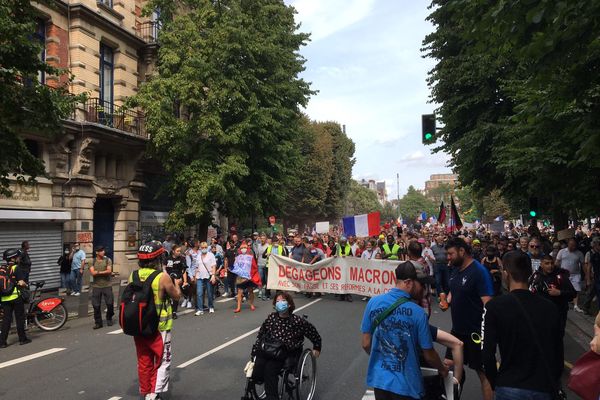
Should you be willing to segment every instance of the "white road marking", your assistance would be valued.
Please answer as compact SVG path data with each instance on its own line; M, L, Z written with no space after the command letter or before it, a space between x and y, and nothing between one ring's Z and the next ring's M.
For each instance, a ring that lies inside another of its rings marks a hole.
M258 327L237 337L198 356L177 366L177 368L182 369L215 353L241 340L258 332L261 327ZM295 310L295 312L299 311L308 307L322 300L322 298L319 298Z
M114 396L108 399L109 400L118 400L122 399L122 397Z
M66 348L52 348L47 350L22 357L12 360L0 363L0 369L31 360L38 358L55 353L66 350Z
M189 314L195 312L195 309L191 308L193 309L186 309L180 312L178 310L177 314L178 316L183 315Z
M369 390L368 389L362 399L363 400L375 400L375 398L374 391L370 389Z
M122 329L119 329L109 332L106 333L109 334L114 335L123 333L123 330Z

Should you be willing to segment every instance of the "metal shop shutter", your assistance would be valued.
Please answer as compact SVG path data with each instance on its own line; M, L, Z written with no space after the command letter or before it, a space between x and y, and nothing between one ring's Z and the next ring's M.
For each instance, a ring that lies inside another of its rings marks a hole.
M62 253L62 238L63 226L61 223L29 222L0 222L0 254L9 248L20 248L22 241L28 240L31 248L29 252L32 263L32 270L30 276L30 281L44 280L47 282L43 289L52 288L58 288L60 285L60 266L56 263Z

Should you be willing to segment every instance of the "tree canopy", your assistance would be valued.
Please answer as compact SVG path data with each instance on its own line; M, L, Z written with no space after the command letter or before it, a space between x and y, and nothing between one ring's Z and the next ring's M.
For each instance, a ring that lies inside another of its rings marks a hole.
M377 193L359 184L359 183L352 179L347 197L347 204L346 215L359 215L377 211L382 212L383 208L378 199Z
M293 9L279 0L222 0L217 2L206 0L154 0L148 7L161 9L162 27L159 38L158 73L142 86L136 100L146 111L147 128L151 136L151 155L160 161L171 178L168 184L175 204L169 218L170 227L181 228L191 219L200 219L207 216L216 206L230 216L260 215L281 209L291 174L299 153L293 144L302 131L300 106L305 106L311 93L308 83L297 76L304 70L304 60L298 52L308 39L308 35L296 32Z
M535 0L510 2L506 1L488 2L477 0L452 1L433 0L429 19L437 29L424 40L426 55L438 61L429 76L433 102L440 104L436 114L444 126L437 136L443 142L436 150L450 153L452 165L463 183L486 195L498 187L516 208L530 197L538 197L547 208L541 212L554 214L556 226L564 226L567 212L574 216L579 213L598 214L597 205L600 198L600 161L595 155L600 149L600 74L600 49L598 35L600 31L600 3L582 0L564 1Z
M437 205L418 191L411 185L408 188L407 192L400 200L400 212L404 219L409 223L415 222L418 216L423 212L427 213L428 217L435 214L437 211Z
M11 196L9 186L11 178L23 182L27 181L32 182L38 176L46 174L43 162L28 150L22 134L32 134L53 137L63 132L61 120L69 116L76 98L69 96L65 87L51 88L38 81L38 74L53 75L61 75L65 72L52 67L38 57L46 43L33 39L39 14L29 0L7 0L0 3L0 69L0 146L2 157L0 157L0 194Z

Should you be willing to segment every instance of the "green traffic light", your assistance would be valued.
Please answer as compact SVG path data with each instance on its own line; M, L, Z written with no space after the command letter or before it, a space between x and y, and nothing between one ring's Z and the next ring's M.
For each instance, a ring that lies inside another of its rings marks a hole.
M425 139L427 140L431 140L433 136L431 133L426 133L425 135Z
M537 215L536 211L532 210L529 212L529 215L532 217L536 217Z

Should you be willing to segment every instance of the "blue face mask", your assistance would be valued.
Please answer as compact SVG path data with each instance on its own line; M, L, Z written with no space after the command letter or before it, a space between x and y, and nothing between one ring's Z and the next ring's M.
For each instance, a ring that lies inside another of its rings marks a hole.
M275 307L276 311L280 313L283 313L287 311L289 307L288 302L284 300L279 300L281 301L277 301Z
M207 254L208 253L208 249L207 248L203 248L202 250L201 248L201 251L203 254Z

